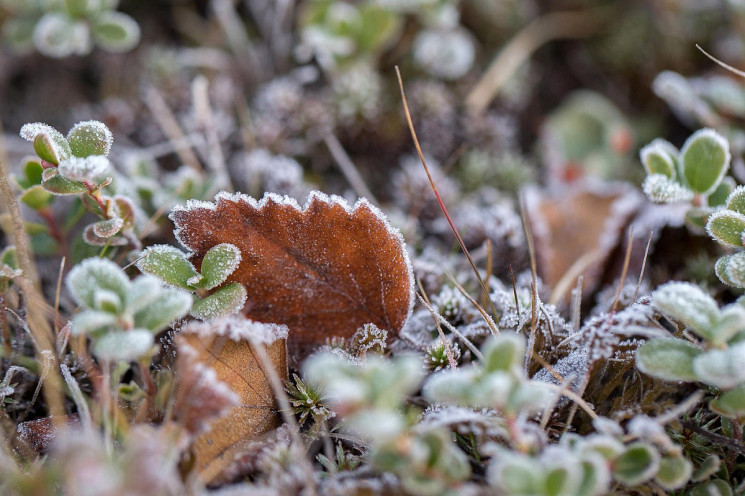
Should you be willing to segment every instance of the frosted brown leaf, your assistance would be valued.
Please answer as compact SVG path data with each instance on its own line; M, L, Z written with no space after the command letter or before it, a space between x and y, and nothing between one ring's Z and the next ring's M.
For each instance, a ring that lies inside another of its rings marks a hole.
M253 320L286 324L290 330L288 344L291 358L296 362L332 336L351 337L361 325L372 323L394 335L401 329L410 312L413 299L413 277L404 243L399 233L389 225L383 214L365 200L361 200L352 208L342 199L313 191L303 209L291 198L268 194L260 201L244 195L217 194L216 203L190 202L184 207L177 207L171 214L179 240L193 252L192 261L198 268L205 253L219 243L232 243L240 249L243 261L225 283L237 281L246 287L248 298L242 313Z
M210 423L208 428L197 437L193 445L195 469L206 484L219 484L237 456L252 442L281 424L278 408L268 375L256 353L256 346L264 346L271 362L280 379L287 381L286 343L287 329L283 326L258 323L241 319L232 318L211 322L193 322L184 328L178 339L179 349L189 350L178 359L188 361L180 366L193 367L198 364L211 368L215 372L216 386L227 385L237 396L237 402L227 413ZM177 417L191 415L214 405L195 405L196 399L190 399L192 413L186 412L177 413ZM214 402L214 395L202 395L207 402ZM196 391L192 387L185 396L193 395ZM188 424L188 418L183 418L180 422Z

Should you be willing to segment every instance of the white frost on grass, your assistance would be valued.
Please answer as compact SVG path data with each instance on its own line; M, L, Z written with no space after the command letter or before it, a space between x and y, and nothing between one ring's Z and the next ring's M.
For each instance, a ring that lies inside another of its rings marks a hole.
M646 177L642 186L643 191L652 201L662 203L683 202L687 202L693 199L694 195L693 191L662 174L651 174Z
M234 341L247 341L260 343L268 345L274 342L278 339L286 339L289 331L287 326L278 324L257 322L241 317L230 316L207 322L192 321L183 328L181 332L186 333L211 336L211 335L228 337Z
M88 157L83 158L72 156L60 162L58 169L60 176L76 181L94 181L108 172L110 167L110 163L108 159L101 155L93 155Z

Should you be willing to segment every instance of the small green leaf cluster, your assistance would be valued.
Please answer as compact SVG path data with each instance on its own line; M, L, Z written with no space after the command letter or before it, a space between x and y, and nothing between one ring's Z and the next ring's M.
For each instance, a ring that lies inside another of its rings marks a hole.
M157 278L147 275L141 276L131 281L113 261L95 258L89 258L72 268L66 279L67 288L74 299L83 309L72 318L72 335L88 335L93 341L92 351L99 359L110 362L125 362L150 357L154 342L154 335L167 327L175 320L185 316L192 304L192 299L188 292L178 289L163 287Z
M641 149L640 158L647 175L642 187L645 194L653 201L658 203L693 202L693 206L705 210L692 217L705 219L711 208L722 204L734 187L734 182L724 179L730 165L730 150L728 141L716 131L707 128L696 131L687 139L680 151L675 146L663 139L656 139Z
M136 21L129 16L115 10L119 0L63 0L43 2L15 2L11 0L2 0L0 6L10 10L12 16L2 24L2 37L16 52L25 53L35 49L47 57L61 58L73 55L79 56L88 55L97 46L109 52L125 52L131 50L138 44L140 37L140 28Z
M550 393L545 384L531 381L526 377L523 367L525 352L525 339L520 335L502 332L499 336L486 342L482 349L483 359L479 365L440 372L429 378L424 387L425 397L434 402L453 403L471 407L492 408L500 412L507 418L515 418L520 414L535 412L544 406Z
M739 301L720 309L713 298L696 285L682 282L670 282L657 289L653 294L653 305L665 316L684 325L686 329L700 338L699 342L674 337L650 340L640 347L636 354L636 366L643 372L663 380L672 381L702 382L720 390L721 394L709 404L712 410L727 417L737 417L745 414L745 371L741 365L745 360L745 306Z
M17 185L23 190L20 199L24 204L50 218L49 209L56 196L80 196L84 206L101 219L86 226L82 238L89 244L97 246L139 244L135 235L137 206L129 197L121 195L111 196L104 194L104 188L111 183L111 165L108 157L113 141L112 134L105 124L98 121L84 121L73 126L66 136L47 124L31 123L23 126L19 135L32 143L37 156L25 158L22 168L22 175L16 178Z
M608 494L612 481L632 489L653 480L665 490L679 489L687 484L691 476L693 466L675 447L661 455L661 448L646 440L634 440L626 444L617 436L597 433L584 437L569 434L564 436L559 444L547 447L537 457L501 448L496 448L496 457L488 473L489 483L503 494L510 496L524 496L528 495L543 496L588 496Z
M371 444L368 461L375 469L397 474L407 492L417 495L445 494L469 478L471 471L466 456L452 441L450 432L442 428L413 423L415 412L404 404L406 397L418 390L424 372L419 357L402 355L391 360L377 355L370 355L363 361L355 363L337 353L322 353L310 357L305 364L305 375L308 381L322 389L332 408L342 416L345 427Z
M201 262L201 274L189 260L187 254L176 248L169 245L155 245L144 250L136 264L141 272L155 276L170 286L196 292L197 296L191 309L191 313L194 317L205 320L217 318L235 313L242 308L247 296L245 287L237 282L224 284L226 280L238 267L241 261L241 252L236 246L229 243L222 243L211 248L205 255Z

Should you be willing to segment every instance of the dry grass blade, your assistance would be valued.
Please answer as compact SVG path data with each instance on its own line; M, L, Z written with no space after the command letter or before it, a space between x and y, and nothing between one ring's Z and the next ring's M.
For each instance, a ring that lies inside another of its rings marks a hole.
M617 309L623 287L626 279L633 246L633 226L630 226L627 239L627 249L625 255L621 276L618 285L617 289L610 312L614 313Z
M28 310L28 325L29 331L35 342L37 359L40 364L44 362L42 351L52 352L53 348L52 330L46 317L51 313L44 297L35 284L38 280L36 268L31 258L31 250L24 226L24 222L19 207L8 180L9 175L4 162L0 162L0 195L11 217L13 231L12 235L16 246L19 266L23 272L16 280L25 297ZM55 365L44 386L43 390L45 399L49 407L49 413L54 417L64 415L64 408L62 398L61 378L57 369L55 359Z
M733 67L723 62L707 52L700 46L696 43L696 48L700 51L707 57L717 64L729 71L741 77L745 78L745 71L740 70Z
M631 302L635 302L637 298L639 290L640 289L645 271L652 240L654 232L650 231L643 258L639 276Z
M402 101L407 122L419 158L425 170L431 187L436 197L438 203L447 221L479 282L483 291L488 294L488 289L460 235L442 200L425 159L419 142L416 133L411 116L404 89L402 77L400 71L396 65L396 72L399 84ZM496 312L490 299L489 303L492 315L496 316Z
M339 168L358 196L367 198L374 203L378 204L378 202L371 190L370 190L349 156L346 152L336 136L331 133L324 136L324 142Z
M589 10L570 12L551 12L533 21L516 34L507 45L500 51L466 99L466 105L471 113L476 114L483 112L515 73L542 45L554 40L564 38L582 38L590 36L598 32L612 17L608 7L602 7Z

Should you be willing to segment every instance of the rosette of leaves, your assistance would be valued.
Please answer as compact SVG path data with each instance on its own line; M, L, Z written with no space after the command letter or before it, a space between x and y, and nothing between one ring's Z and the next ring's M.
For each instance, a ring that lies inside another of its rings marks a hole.
M60 58L75 55L81 56L89 54L95 45L109 52L127 52L136 46L140 38L140 29L136 21L129 16L115 10L119 0L61 0L53 2L4 2L10 10L11 16L3 23L2 34L5 41L17 52L26 53L34 48L47 57Z
M499 411L508 419L515 419L519 414L534 412L542 407L550 393L544 384L528 380L524 372L523 365L525 354L525 339L518 334L502 333L500 335L486 342L482 350L483 358L480 364L475 366L443 371L431 376L425 384L423 389L425 397L434 402L453 403L470 407L493 408Z
M100 359L111 362L125 362L147 357L153 348L155 334L168 327L173 321L182 317L188 313L192 300L188 292L179 289L163 287L157 278L146 275L131 281L114 262L105 259L89 258L74 267L66 277L66 285L73 298L82 308L72 319L72 335L88 335L93 341L92 351Z
M314 355L307 360L304 368L307 381L324 391L328 403L342 418L343 425L349 430L367 441L371 446L368 456L369 463L374 469L396 474L408 493L418 495L441 494L467 480L471 473L467 458L452 440L450 432L442 428L414 423L415 415L404 407L404 400L419 388L423 371L420 358L412 356L400 356L392 360L376 355L370 355L362 362L353 362L340 354L327 352Z
M724 178L730 163L730 150L728 141L716 131L707 128L696 131L687 139L680 151L672 144L662 139L656 139L641 149L640 158L648 175L641 188L652 201L659 203L691 202L693 208L688 212L687 219L691 225L702 228L714 208L722 205L734 187L734 181Z
M711 410L728 417L737 417L745 414L745 370L742 366L745 361L745 307L742 300L720 309L715 300L696 285L682 282L669 282L653 293L653 304L663 315L683 325L686 329L699 338L697 342L673 337L649 340L636 351L636 368L647 374L660 379L670 381L702 382L720 390L720 395L710 403Z
M85 121L75 124L65 137L57 129L42 123L24 124L19 135L32 143L38 157L25 158L23 173L15 182L24 190L20 198L22 202L41 213L50 206L55 196L81 196L84 205L101 219L85 227L84 240L91 245L124 245L130 243L137 245L138 241L134 235L136 207L131 199L122 195L111 197L103 193L103 188L111 182L111 165L107 157L113 142L112 132L100 121Z
M241 260L241 252L235 245L228 243L220 243L206 252L199 272L189 260L187 254L176 248L169 245L157 245L146 248L136 265L141 272L155 276L170 286L194 292L196 296L190 312L194 317L205 320L217 318L238 312L244 306L247 296L245 287L237 282L223 284L239 265Z

